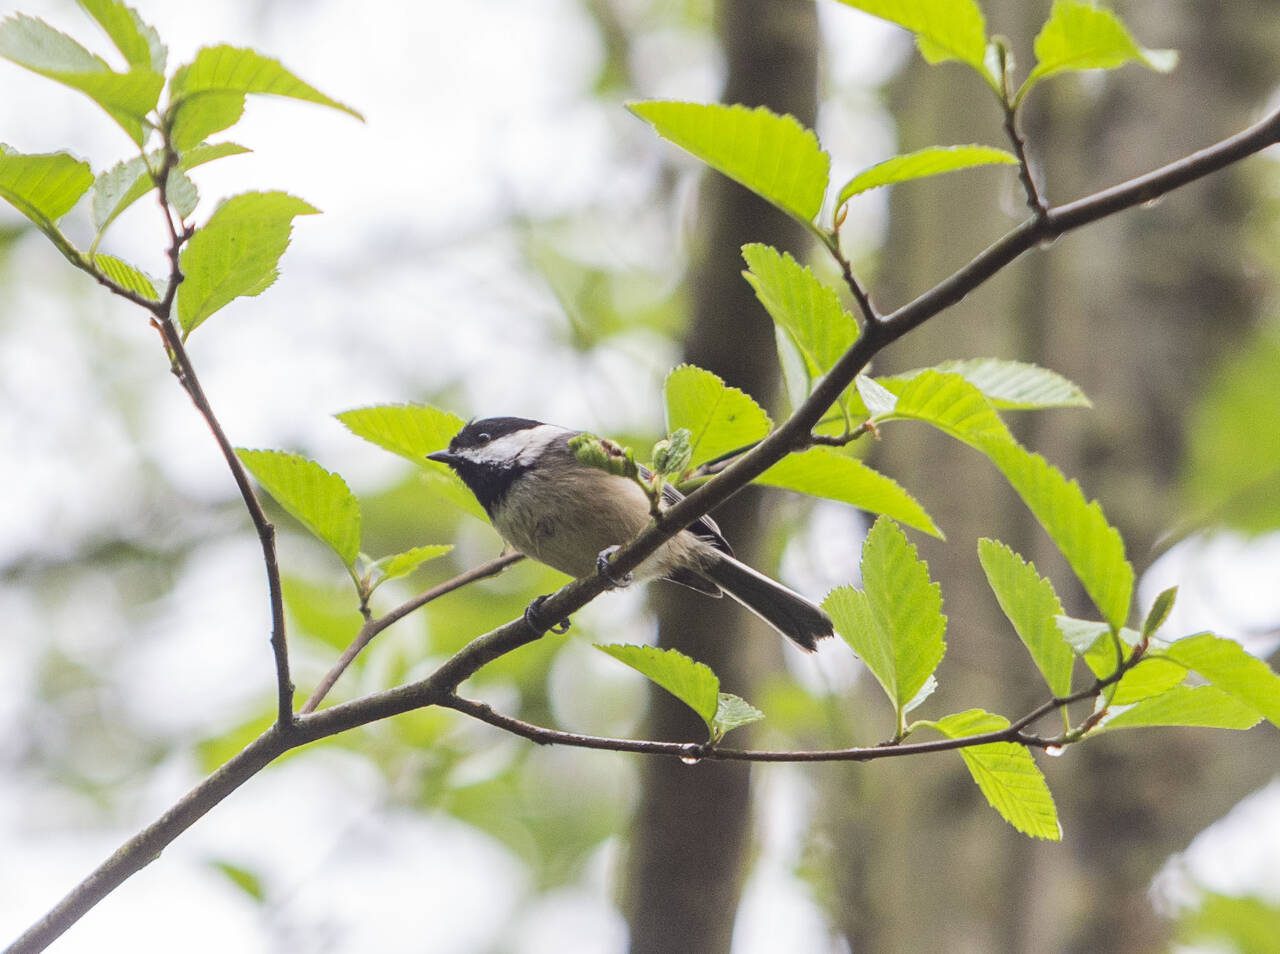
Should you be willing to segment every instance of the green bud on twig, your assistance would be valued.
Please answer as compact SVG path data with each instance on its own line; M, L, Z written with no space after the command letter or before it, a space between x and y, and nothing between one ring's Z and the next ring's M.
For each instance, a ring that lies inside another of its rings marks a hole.
M688 467L692 456L691 432L686 428L680 428L664 439L654 445L652 455L653 467L656 472L665 476L682 474Z
M583 433L570 439L569 447L579 461L589 466L604 470L615 475L632 479L638 479L639 471L631 448L622 446L610 440L588 433Z

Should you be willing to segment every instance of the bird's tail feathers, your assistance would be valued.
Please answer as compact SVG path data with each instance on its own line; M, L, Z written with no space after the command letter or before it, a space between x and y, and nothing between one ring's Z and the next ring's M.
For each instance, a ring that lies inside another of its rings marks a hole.
M822 609L804 597L728 555L717 552L714 557L700 570L726 593L806 651L813 652L817 647L817 640L833 635L833 623Z

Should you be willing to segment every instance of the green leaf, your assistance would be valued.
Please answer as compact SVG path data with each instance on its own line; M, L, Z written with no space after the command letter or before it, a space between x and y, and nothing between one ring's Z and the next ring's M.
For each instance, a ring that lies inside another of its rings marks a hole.
M837 292L817 279L812 272L789 255L763 244L748 244L741 250L750 269L742 274L754 289L758 298L773 319L796 347L803 361L810 391L817 380L824 376L855 342L859 334L858 324L842 306ZM840 403L847 419L849 411L847 398L842 396Z
M1134 572L1126 558L1123 538L1107 521L1097 501L1087 501L1077 482L1068 480L1042 457L1029 451L1016 442L1001 419L978 389L959 375L926 369L901 386L893 412L875 421L909 418L925 421L987 455L1012 486L1065 557L1083 586L1110 624L1117 629L1126 621L1133 592Z
M891 414L896 408L898 396L886 388L878 381L864 374L860 374L855 377L854 384L869 416L875 418L884 418Z
M813 132L789 115L778 115L763 107L752 109L743 106L664 101L629 103L631 111L652 125L659 134L802 222L810 224L819 212L827 189L830 161Z
M1165 655L1199 674L1214 686L1255 710L1274 725L1280 728L1280 677L1261 660L1250 654L1236 641L1207 633L1181 638L1164 649Z
M1042 773L1026 747L1010 742L997 742L963 748L959 750L971 775L991 806L1017 830L1032 837L1053 841L1060 841L1062 833L1053 798ZM1010 727L1006 718L973 708L927 724L950 738L961 738L1000 730Z
M171 206L178 214L179 220L185 221L191 217L194 212L199 200L199 195L196 186L186 174L179 169L172 169L168 174L166 182L166 195Z
M256 192L237 195L221 202L204 227L197 231L183 250L180 261L185 278L177 293L178 316L185 336L220 309L238 297L253 297L268 289L278 276L278 261L289 245L294 216L319 213L313 206L284 192Z
M1128 705L1162 694L1181 684L1187 676L1187 670L1182 666L1170 660L1156 656L1147 656L1126 672L1117 684L1110 700L1110 704L1119 706ZM1112 664L1107 668L1113 672Z
M318 538L330 546L348 567L353 567L359 554L361 517L357 500L341 477L326 470L315 462L297 455L279 451L236 449L237 456L258 481L282 507Z
M1001 542L983 538L978 543L979 557L988 581L1004 613L1027 648L1053 694L1060 697L1070 693L1074 658L1071 648L1064 640L1057 626L1056 617L1063 613L1062 605L1050 581L1040 576L1034 564L1024 561L1018 554Z
M772 430L772 423L766 412L745 392L727 385L716 374L685 363L676 368L668 375L664 387L667 429L670 434L683 427L690 432L692 448L691 465L696 466L726 453L746 447L765 437Z
M923 421L987 454L995 446L1014 442L1005 424L979 389L956 373L925 369L904 383L880 380L881 384L897 394L898 399L891 412L873 418L877 423L899 419L911 419Z
M1117 713L1102 724L1102 730L1156 726L1195 726L1225 729L1246 730L1261 721L1261 716L1254 709L1216 687L1207 686L1180 686L1137 703Z
M91 262L93 267L119 286L155 301L159 301L159 295L152 280L137 268L113 256L99 254L92 257Z
M861 461L826 447L818 447L789 455L768 469L754 481L759 484L776 487L849 504L871 513L889 516L902 523L939 538L943 535L929 515L909 493L891 478L870 468Z
M222 93L275 95L307 101L342 111L362 120L363 116L358 111L327 96L297 77L276 60L250 49L219 45L200 49L191 63L179 68L171 81L171 94L175 102L184 102L199 94Z
M1149 50L1138 45L1121 20L1112 12L1084 0L1055 0L1049 19L1034 40L1034 50L1037 62L1018 92L1014 102L1019 101L1039 81L1063 72L1096 69L1113 69L1129 63L1139 63L1159 72L1169 72L1177 63L1177 52L1170 50Z
M1064 615L1059 615L1054 619L1062 637L1077 655L1084 656L1102 639L1110 634L1110 626L1106 623L1089 620L1079 619Z
M674 649L662 649L651 646L615 644L607 645L596 644L596 648L636 670L684 703L701 717L713 734L720 708L719 679L709 667Z
M949 146L931 146L906 154L896 156L870 167L854 176L840 191L837 201L837 208L855 196L875 188L907 181L985 165L1002 164L1018 165L1017 157L1003 149L972 144Z
M1135 630L1123 626L1113 638L1109 624L1104 623L1092 624L1082 621L1074 621L1082 627L1079 634L1083 635L1087 626L1092 625L1101 626L1105 638L1096 640L1091 647L1081 653L1082 658L1097 678L1107 678L1114 674L1121 656L1127 657L1140 640L1142 636ZM1143 673L1135 677L1129 673L1121 680L1130 680L1128 686L1141 686L1147 681ZM1138 698L1142 697L1144 692L1135 691L1126 693ZM1174 684L1180 680L1164 680L1165 687ZM1064 623L1065 618L1059 618L1060 626ZM1160 673L1152 673L1158 679Z
M448 554L453 549L453 545L422 545L409 550L379 559L375 565L381 573L383 581L403 577L413 572L426 562Z
M711 742L718 742L731 730L763 719L765 714L737 695L720 692L718 696L718 707L711 729Z
M246 94L237 92L202 92L172 105L168 114L171 127L170 139L173 147L181 153L199 144L212 135L236 124L243 115L246 105Z
M1028 410L1062 407L1091 407L1091 402L1075 384L1057 373L1033 364L990 358L945 361L929 369L916 369L880 379L880 383L891 390L900 391L907 380L913 379L928 370L958 374L979 389L994 408L1002 410Z
M336 415L337 419L356 435L417 464L421 464L427 454L444 449L465 424L462 418L448 411L428 405L415 404L373 406L346 411Z
M840 0L845 4L901 26L914 34L921 53L929 64L955 60L971 66L991 82L984 64L987 44L985 18L975 0Z
M445 448L465 423L461 418L447 411L427 405L404 405L374 406L342 412L336 416L352 433L421 467L429 488L463 511L482 520L487 520L486 514L471 492L446 465L426 460L426 455Z
M1177 585L1166 589L1159 594L1154 601L1143 624L1142 635L1148 639L1156 633L1167 619L1175 603L1178 590Z
M1067 479L1041 456L1030 452L1016 443L1010 442L994 446L989 455L1062 553L1092 600L1112 627L1120 628L1128 617L1134 584L1134 570L1126 558L1124 541L1117 530L1108 523L1098 501L1087 501L1077 481Z
M934 672L944 655L946 618L943 614L940 586L930 580L927 564L917 558L916 551L896 524L882 516L872 527L863 546L861 568L864 590L847 587L835 588L822 603L840 634L874 674L901 717Z
M131 203L154 187L142 156L120 162L99 174L93 184L91 211L92 219L100 234Z
M82 8L97 21L132 68L147 69L163 74L166 67L167 51L154 28L143 22L135 10L117 0L78 0Z
M88 164L64 152L48 154L22 154L0 143L0 195L45 232L55 230L55 223L72 209L93 182L93 174Z
M52 28L44 21L16 13L0 24L0 55L23 67L85 94L97 103L123 127L137 145L142 145L146 138L145 118L156 106L163 84L163 76L148 65L122 74L112 71L104 61L70 37Z
M99 175L95 181L92 205L92 216L99 235L128 207L156 187L146 163L140 156L120 163ZM234 143L201 144L180 155L177 168L184 172L217 159L250 152L247 148ZM149 159L153 167L158 168L163 160L159 151L150 154Z

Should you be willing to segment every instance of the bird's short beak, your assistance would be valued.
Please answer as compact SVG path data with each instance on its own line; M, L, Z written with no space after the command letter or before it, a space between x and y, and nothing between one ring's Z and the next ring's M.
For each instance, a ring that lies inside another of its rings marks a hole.
M442 450L426 455L427 460L438 462L451 466L458 460L457 456L446 450Z

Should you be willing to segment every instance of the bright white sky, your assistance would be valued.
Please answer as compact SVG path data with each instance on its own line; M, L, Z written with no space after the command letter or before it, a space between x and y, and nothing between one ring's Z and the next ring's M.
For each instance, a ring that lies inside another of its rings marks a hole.
M387 455L367 452L327 414L368 403L411 400L454 382L460 407L482 413L516 412L603 429L660 426L653 382L672 362L669 353L604 355L605 368L639 385L601 400L598 370L588 374L547 333L559 309L549 291L524 273L518 249L501 226L513 210L535 221L608 201L620 210L643 200L661 148L623 110L584 98L600 52L575 0L492 0L447 4L360 0L204 4L138 0L180 63L204 42L226 41L270 52L326 92L365 111L368 125L317 107L257 99L233 136L256 152L195 171L205 201L243 189L287 186L326 214L299 220L280 283L260 298L235 303L192 337L192 353L227 431L238 445L303 448L368 490L399 470ZM58 951L202 952L292 950L473 952L506 939L517 954L561 952L567 931L591 941L577 951L623 951L625 926L612 904L616 844L603 849L585 886L521 908L525 874L505 848L459 823L387 807L383 786L361 761L326 751L291 760L253 781L67 934ZM21 286L0 289L0 555L57 551L118 522L160 520L130 488L139 467L160 467L181 493L202 502L230 497L224 469L195 415L166 372L153 334L132 307L110 300L87 281L67 292L64 263L36 236L15 252ZM134 718L160 733L207 730L257 692L268 663L256 546L249 539L211 547L154 616L134 658L114 663L133 675L125 703ZM22 928L144 821L164 808L195 779L192 765L165 765L115 832L67 827L78 806L50 799L41 778L0 774L0 939ZM736 953L826 948L822 918L791 870L800 841L793 833L806 791L802 773L779 767L760 775L776 809L762 819L763 856L748 891ZM69 147L101 167L128 152L124 136L84 99L0 61L0 139L25 152ZM114 592L79 592L54 619L28 593L0 588L6 640L0 656L0 725L13 726L36 673L37 644L50 631L90 664L113 619ZM891 35L863 18L822 8L834 41L849 47L830 77L843 102L824 108L820 132L838 160L835 176L890 155L893 131L873 110L866 51ZM653 95L714 99L717 75L706 50L678 36L657 36L640 52L656 65ZM601 262L617 268L644 266L678 240L680 224L621 215L598 226L590 241ZM269 923L207 863L230 857L291 888ZM20 8L102 48L93 27L70 0L0 0L0 16ZM161 270L145 231L151 208L141 202L116 228L121 254ZM93 410L106 395L135 407L136 425ZM872 198L857 215L870 242L882 222L883 206ZM1257 836L1232 852L1280 851L1273 824L1270 843ZM89 332L71 314L99 313ZM531 368L557 386L531 385Z

